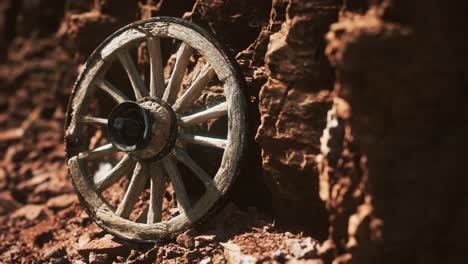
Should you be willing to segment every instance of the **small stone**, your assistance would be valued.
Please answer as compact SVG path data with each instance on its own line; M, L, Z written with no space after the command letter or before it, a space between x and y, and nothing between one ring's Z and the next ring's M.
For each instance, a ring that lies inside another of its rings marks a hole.
M105 238L100 238L102 239L92 240L83 246L78 249L78 252L81 256L86 257L92 252L99 254L107 254L111 257L121 256L125 256L129 254L130 250L125 246L119 243L118 243L111 239Z
M86 211L82 211L81 216L80 214L80 218L85 219L89 219L90 218L87 212Z
M117 256L116 258L116 262L119 263L124 263L126 260L126 258L121 256Z
M188 262L191 263L196 262L194 261L201 257L201 252L199 250L195 249L195 250L190 251L186 253L184 254L186 255L184 255Z
M42 205L28 204L18 209L18 210L12 213L11 218L13 219L17 219L24 218L30 221L44 218L46 216L45 207Z
M316 258L318 255L318 241L311 239L313 238L307 237L302 241L303 251L303 258L306 259Z
M91 241L91 239L89 235L90 234L83 234L78 240L78 248L80 248L84 247L87 243Z
M205 258L200 261L200 264L207 264L211 263L211 258L209 257L207 257Z
M41 246L50 241L53 239L53 232L52 232L56 227L57 224L51 221L44 221L37 225L24 230L20 233L20 239L25 242L31 247L35 245Z
M194 246L194 238L184 233L179 235L178 235L176 239L176 242L180 245L187 248L193 248Z
M49 246L44 247L43 253L43 257L47 259L52 258L57 258L65 256L67 253L65 249L62 245L54 245L56 246L52 246L48 247Z
M101 253L99 254L95 252L91 252L89 255L89 263L92 264L104 264L109 263L109 256L105 253Z
M211 252L213 249L214 248L210 246L206 246L204 249L208 252Z
M309 237L308 238L300 239L288 239L285 243L290 252L294 257L299 258L308 259L316 257L318 254L318 242Z
M289 249L289 250L294 257L298 258L302 257L303 254L301 245L300 244L298 239L290 239L286 241L287 246Z
M114 236L110 234L105 234L103 238L104 239L108 239L113 240L114 238Z
M71 192L70 186L68 186L68 183L57 179L56 179L40 184L35 187L33 192L38 195L51 196L60 195L66 192Z
M195 242L195 247L202 247L211 243L215 242L217 237L215 236L217 235L202 235L194 238Z
M180 251L173 250L169 250L165 252L165 258L168 259L173 259L181 256L184 254Z
M254 256L242 254L240 246L236 244L231 242L226 242L228 243L221 243L221 244L224 248L224 255L228 263L233 263L252 264L257 263L257 259Z
M52 198L47 201L47 206L52 209L62 209L67 207L71 205L76 202L77 203L78 201L75 195L71 194L64 194Z

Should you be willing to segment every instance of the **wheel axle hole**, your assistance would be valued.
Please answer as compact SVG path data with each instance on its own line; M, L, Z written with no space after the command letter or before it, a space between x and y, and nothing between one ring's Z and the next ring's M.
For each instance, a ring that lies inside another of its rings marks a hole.
M119 149L126 151L134 151L144 147L147 142L149 142L151 133L150 118L150 114L144 108L133 102L124 102L115 107L109 116L108 129L110 138L113 144Z

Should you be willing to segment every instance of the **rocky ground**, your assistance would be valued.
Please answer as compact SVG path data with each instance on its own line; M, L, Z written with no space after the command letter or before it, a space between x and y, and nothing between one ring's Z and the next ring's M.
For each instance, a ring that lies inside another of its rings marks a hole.
M308 263L322 263L319 257L321 247L317 241L297 231L287 231L277 226L272 219L260 213L254 207L244 211L230 203L214 218L197 227L179 235L174 239L145 244L135 244L115 238L101 230L90 218L79 204L68 183L65 178L49 177L62 170L62 175L66 174L63 167L53 169L37 176L38 180L28 180L20 187L31 190L23 195L39 200L34 203L23 204L14 198L22 191L18 190L1 192L1 235L0 258L7 263L155 263L262 263L294 261ZM46 199L48 193L51 198ZM59 181L66 182L60 185Z

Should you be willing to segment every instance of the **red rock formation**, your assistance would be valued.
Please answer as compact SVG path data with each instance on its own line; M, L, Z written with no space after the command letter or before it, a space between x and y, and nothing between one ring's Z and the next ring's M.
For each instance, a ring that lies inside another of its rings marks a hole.
M355 142L368 157L368 180L372 187L371 211L361 206L356 214L350 218L349 240L355 244L351 249L353 263L374 262L403 263L451 263L462 260L461 256L466 246L462 239L467 233L466 225L459 224L467 221L466 198L464 193L466 178L462 176L462 157L467 145L465 138L467 128L463 120L467 119L465 68L463 62L466 53L460 48L467 43L460 23L463 17L462 11L465 7L461 4L450 4L443 1L399 1L395 0L374 4L364 15L346 11L341 13L340 22L332 25L328 38L327 54L337 70L336 92L350 103L352 110L351 124ZM379 244L375 239L376 232L372 214L383 220L383 250L371 251L369 247L377 249ZM358 237L352 224L366 215L368 220L360 225L362 235Z
M259 102L261 121L256 138L262 150L264 178L273 195L273 207L278 218L285 222L309 227L314 234L323 238L326 236L327 221L323 203L318 196L318 172L315 160L320 151L320 138L325 127L327 112L332 104L331 91L333 87L333 76L331 67L323 54L325 43L323 36L328 30L330 24L336 21L340 6L339 1L316 1L306 2L292 0L287 3L284 21L279 31L271 35L265 58L268 80L260 91Z

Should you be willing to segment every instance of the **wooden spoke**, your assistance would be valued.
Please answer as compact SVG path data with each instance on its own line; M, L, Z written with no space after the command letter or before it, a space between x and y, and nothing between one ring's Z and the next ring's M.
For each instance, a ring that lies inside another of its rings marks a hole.
M209 64L206 64L205 66L198 75L196 79L180 98L174 103L173 107L174 111L178 112L182 112L187 109L194 104L194 103L200 96L202 92L211 80L215 75L215 71L211 68Z
M117 149L110 143L98 147L92 150L85 151L78 154L78 157L81 159L94 159L101 158L107 155L117 152Z
M225 149L225 148L227 144L227 140L223 139L213 138L195 135L185 134L181 134L180 137L182 141L195 144L212 147L223 149Z
M143 97L148 95L148 93L146 89L143 81L140 76L134 63L132 58L127 50L122 50L117 53L119 59L121 63L125 69L129 78L135 94L137 100L143 98Z
M162 60L161 48L160 43L160 38L150 37L147 41L147 45L149 53L150 63L150 96L155 96L161 98L164 91L164 78Z
M107 126L108 122L108 120L104 118L95 117L91 116L82 116L80 120L80 122L85 123L97 125L102 126Z
M162 210L163 198L165 189L163 173L161 169L160 164L156 164L152 163L150 169L150 177L151 175L150 182L150 194L149 207L147 215L147 223L151 224L162 221Z
M218 118L227 114L227 104L228 103L224 102L208 109L192 115L183 117L181 119L183 125L187 126L196 125L202 123L204 123L210 120Z
M170 157L168 157L163 160L163 165L172 183L175 193L178 204L180 205L185 212L189 211L191 206L190 201L183 182L179 171L176 165L174 160Z
M208 189L213 183L213 181L211 177L187 154L183 149L176 147L173 152L176 159L192 170L195 174L205 186Z
M126 101L130 101L130 99L124 94L109 82L105 80L98 77L94 80L94 84L102 90L111 96L116 102L121 103Z
M138 200L140 194L144 188L149 175L148 170L148 164L137 163L132 177L124 197L115 212L119 216L125 218L129 217L135 204Z
M170 104L173 104L176 98L178 93L185 74L190 57L192 54L192 48L188 45L186 43L182 43L178 51L176 61L166 90L164 91L163 100Z
M98 178L96 176L94 179L95 188L100 192L108 188L119 180L122 176L126 174L135 166L136 162L127 155L106 175Z

